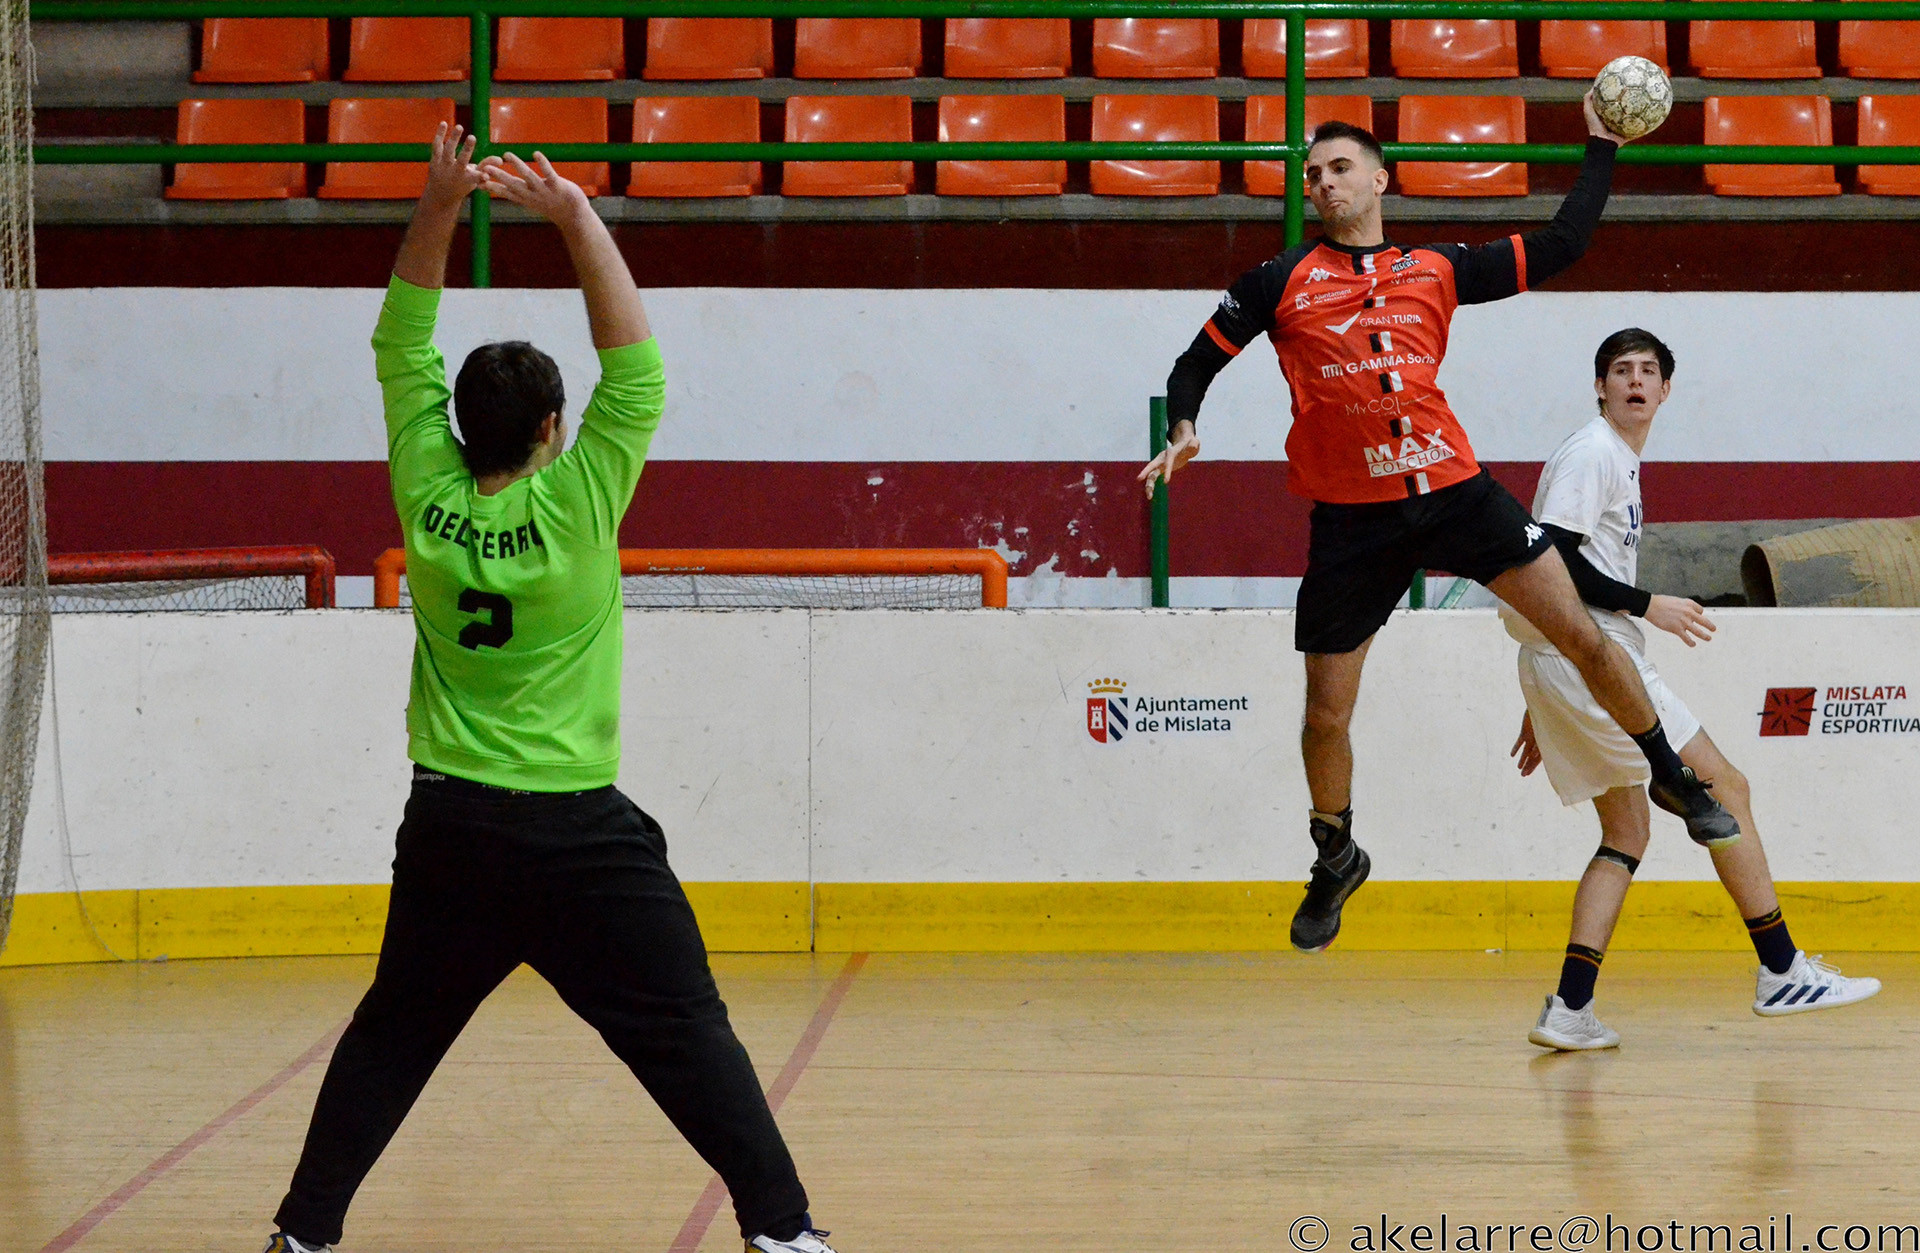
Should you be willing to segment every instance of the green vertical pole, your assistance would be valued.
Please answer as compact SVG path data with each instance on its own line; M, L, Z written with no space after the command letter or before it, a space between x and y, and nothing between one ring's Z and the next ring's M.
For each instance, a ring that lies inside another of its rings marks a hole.
M1285 206L1285 242L1289 248L1302 242L1304 234L1305 76L1305 17L1303 12L1295 11L1287 15L1287 78L1286 82L1288 155Z
M1170 543L1169 484L1163 481L1158 484L1150 503L1150 569L1152 606L1161 608L1170 606ZM1149 409L1149 457L1157 457L1166 448L1167 400L1163 395L1150 398Z
M470 77L471 131L478 141L477 156L490 155L491 59L491 35L488 12L480 11L471 16L471 38L472 64ZM476 288L491 287L491 203L487 193L475 191L470 200L471 285Z
M1414 574L1409 590L1409 609L1422 609L1426 607L1426 584L1427 573L1426 569L1417 569Z

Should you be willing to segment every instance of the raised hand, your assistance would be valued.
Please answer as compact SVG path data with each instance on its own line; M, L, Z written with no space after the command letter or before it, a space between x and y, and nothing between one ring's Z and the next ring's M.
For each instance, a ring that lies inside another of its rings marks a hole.
M1149 462L1137 476L1137 480L1144 484L1146 496L1150 501L1155 493L1156 483L1163 480L1169 482L1174 472L1183 467L1198 455L1201 445L1195 428L1191 422L1183 421L1175 424L1171 441L1166 448Z
M1510 752L1510 757L1518 757L1517 766L1523 778L1529 776L1538 768L1542 761L1531 719L1530 712L1524 714L1518 738Z
M473 135L465 135L461 126L441 123L434 136L426 186L423 196L438 205L457 203L485 184L482 168L470 162L478 140Z
M1631 141L1608 129L1597 113L1593 99L1593 91L1590 89L1583 97L1583 109L1590 136L1607 140L1618 146L1622 146Z
M1690 599L1663 595L1652 595L1645 617L1647 622L1680 638L1690 647L1696 646L1696 642L1708 642L1717 629L1700 604Z
M558 225L578 220L581 213L592 214L591 203L581 187L558 174L544 155L536 150L532 167L513 153L487 158L480 167L488 194L510 201Z

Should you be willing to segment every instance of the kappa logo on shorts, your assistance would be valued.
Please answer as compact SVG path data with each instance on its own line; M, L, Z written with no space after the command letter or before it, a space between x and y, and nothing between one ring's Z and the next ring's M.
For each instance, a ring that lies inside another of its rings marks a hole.
M1525 527L1525 536L1529 545L1539 542L1545 535L1544 531L1538 524L1530 523Z
M1129 729L1128 700L1124 694L1126 681L1110 678L1099 678L1089 683L1090 695L1087 701L1086 727L1091 738L1100 743L1118 743Z

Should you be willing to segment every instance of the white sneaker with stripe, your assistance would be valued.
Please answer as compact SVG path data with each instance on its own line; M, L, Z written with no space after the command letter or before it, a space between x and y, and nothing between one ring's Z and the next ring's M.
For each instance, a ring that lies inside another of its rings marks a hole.
M1557 994L1549 994L1535 1027L1527 1034L1529 1042L1541 1047L1562 1051L1577 1051L1614 1048L1621 1042L1618 1033L1602 1024L1595 1015L1592 1001L1578 1010L1571 1010Z
M263 1253L333 1253L334 1245L309 1245L283 1233L276 1233L269 1240Z
M780 1241L766 1235L757 1236L746 1244L746 1253L835 1253L822 1239L828 1232L808 1229L801 1232L791 1241Z
M1871 977L1849 978L1817 956L1810 958L1800 950L1787 972L1777 975L1763 965L1758 972L1753 1013L1764 1016L1779 1016L1850 1004L1872 997L1881 990L1880 980Z

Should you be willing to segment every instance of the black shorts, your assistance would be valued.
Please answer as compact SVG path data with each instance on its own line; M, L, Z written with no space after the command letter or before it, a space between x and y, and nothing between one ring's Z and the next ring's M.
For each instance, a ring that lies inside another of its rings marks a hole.
M1311 515L1308 567L1297 596L1296 650L1306 653L1344 654L1358 648L1385 624L1419 569L1447 571L1486 584L1508 570L1531 563L1552 547L1552 541L1511 494L1483 469L1474 478L1425 495L1394 501L1358 504L1315 503Z

